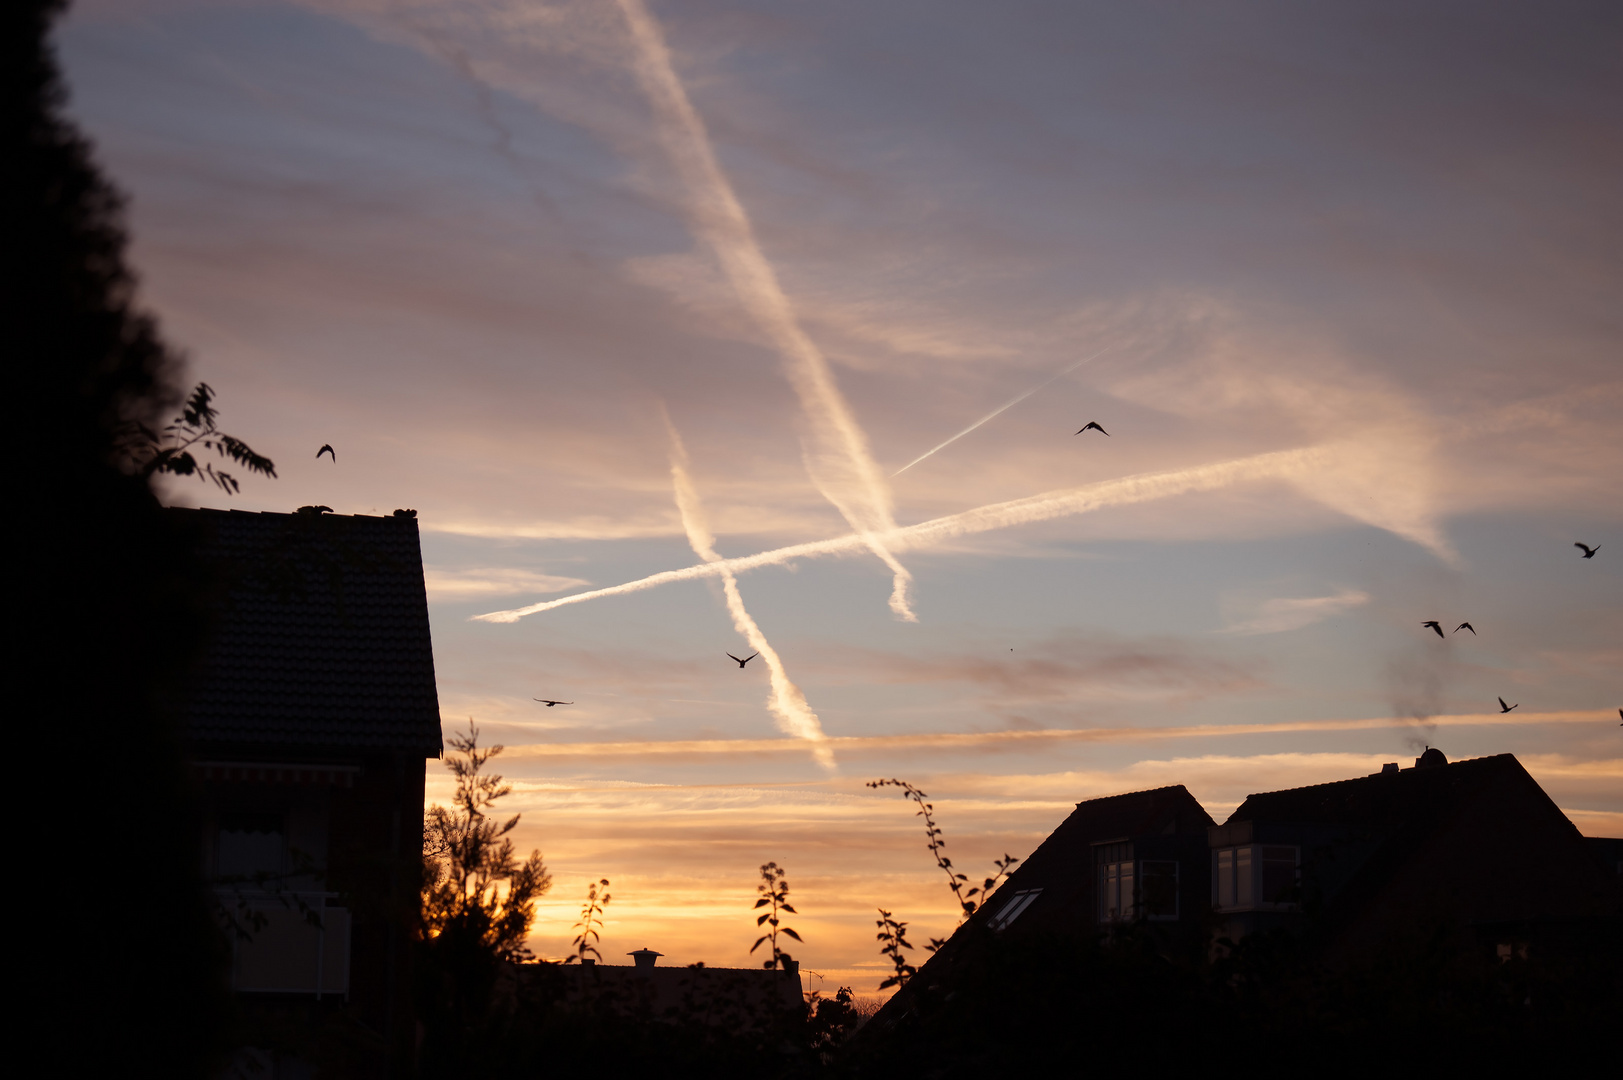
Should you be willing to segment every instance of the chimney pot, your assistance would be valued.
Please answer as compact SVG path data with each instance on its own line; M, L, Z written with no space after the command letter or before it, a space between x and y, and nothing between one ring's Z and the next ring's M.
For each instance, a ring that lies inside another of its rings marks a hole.
M645 947L626 954L633 957L636 969L654 969L657 958L663 954Z

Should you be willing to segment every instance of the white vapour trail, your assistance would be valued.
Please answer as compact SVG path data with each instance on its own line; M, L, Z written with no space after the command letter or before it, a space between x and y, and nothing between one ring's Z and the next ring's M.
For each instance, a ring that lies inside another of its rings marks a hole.
M658 135L688 191L690 227L713 251L739 300L784 358L786 373L807 419L811 443L805 457L817 488L836 507L867 548L885 563L893 575L892 609L899 618L916 622L907 597L911 575L888 549L881 536L895 529L889 485L874 459L865 436L838 387L824 354L804 331L772 267L761 250L749 218L717 159L705 126L675 72L662 32L642 0L618 0L635 48L634 72L653 108Z
M719 570L727 608L735 627L766 665L769 673L770 691L767 704L780 729L791 736L811 741L814 756L824 767L832 769L835 763L826 735L800 688L789 678L781 658L745 607L734 573L726 568ZM716 550L703 508L689 471L687 453L678 433L666 417L666 424L671 440L671 471L676 501L690 545L696 554L709 565L725 567L725 561Z
M1005 411L1022 402L1040 390L1089 361L1110 352L1116 346L1111 346L1083 358L1077 361L1038 385L1017 396L973 423L953 436L922 454L891 474L892 478L898 476L920 462L974 431Z
M1271 478L1300 479L1322 464L1324 455L1318 448L1300 448L1162 473L1142 474L993 504L883 533L882 539L892 550L903 551L929 547L957 537L1182 494L1216 489L1247 481ZM570 604L652 588L673 582L743 572L805 558L859 553L868 547L865 538L853 535L793 545L751 555L662 572L624 584L566 596L520 608L472 616L476 620L503 623Z

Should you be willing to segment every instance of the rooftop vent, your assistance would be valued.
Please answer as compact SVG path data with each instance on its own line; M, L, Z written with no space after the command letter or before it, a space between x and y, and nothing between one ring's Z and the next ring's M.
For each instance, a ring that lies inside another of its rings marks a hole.
M634 960L636 969L651 969L655 967L657 958L664 954L645 948L628 953Z
M1415 760L1415 768L1419 769L1444 766L1448 764L1446 757L1439 749L1428 746L1422 755Z

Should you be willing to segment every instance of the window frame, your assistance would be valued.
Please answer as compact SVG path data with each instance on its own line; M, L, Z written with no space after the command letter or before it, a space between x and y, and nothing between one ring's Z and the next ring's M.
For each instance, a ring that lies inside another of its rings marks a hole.
M1263 899L1263 890L1266 864L1283 862L1277 853L1288 850L1292 853L1293 865L1292 891L1299 891L1302 877L1301 846L1296 844L1253 842L1213 849L1211 869L1212 895L1212 909L1217 912L1268 911L1295 911L1301 909L1299 898L1280 901Z

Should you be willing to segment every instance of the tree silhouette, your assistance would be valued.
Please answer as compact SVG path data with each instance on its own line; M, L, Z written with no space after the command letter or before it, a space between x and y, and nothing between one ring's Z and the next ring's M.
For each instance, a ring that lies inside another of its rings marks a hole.
M452 807L432 806L425 812L423 850L424 855L423 916L425 931L432 938L450 933L481 947L499 960L522 960L530 955L523 942L534 920L535 900L550 890L551 878L537 849L520 865L508 834L517 826L520 814L502 822L491 816L495 802L512 791L500 775L484 773L485 767L504 747L479 748L477 728L470 718L468 733L450 735L452 751L445 763L458 781Z

